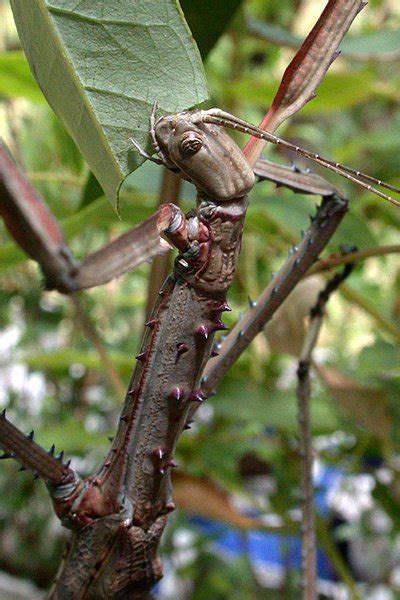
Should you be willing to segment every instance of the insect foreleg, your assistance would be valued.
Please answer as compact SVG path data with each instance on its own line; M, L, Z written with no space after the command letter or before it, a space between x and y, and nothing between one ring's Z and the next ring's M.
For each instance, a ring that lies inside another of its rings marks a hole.
M256 163L253 169L254 174L259 178L259 181L268 180L277 184L277 187L285 186L296 193L318 195L324 197L336 194L340 196L341 194L340 190L322 177L307 170L303 171L294 165L291 167L279 164L260 158Z

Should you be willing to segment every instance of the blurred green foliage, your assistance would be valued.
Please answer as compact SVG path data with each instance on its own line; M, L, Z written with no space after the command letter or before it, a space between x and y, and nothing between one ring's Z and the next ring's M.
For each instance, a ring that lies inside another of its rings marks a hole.
M70 300L54 293L43 292L38 268L21 253L4 229L0 230L1 405L9 409L10 418L24 430L35 429L39 443L65 449L83 475L91 473L107 450L107 438L115 427L121 402L107 376L98 354L83 334ZM399 528L399 411L400 271L398 253L363 260L356 268L350 282L331 300L317 358L356 385L362 384L387 406L388 434L376 436L376 428L367 427L369 407L358 394L356 401L351 388L333 399L322 382L316 380L313 401L313 429L317 440L343 431L352 443L338 444L334 453L322 451L321 458L357 474L368 470L375 478L374 498ZM45 102L29 70L10 19L8 2L1 3L0 14L6 16L0 36L0 132L59 221L76 256L81 257L146 218L158 204L159 169L147 164L126 180L121 196L121 220L113 211L75 145ZM396 2L375 0L361 13L346 43L346 50L320 87L316 98L279 131L280 136L399 186L400 120L400 50L400 15ZM193 475L207 475L232 490L243 493L244 475L238 466L246 455L264 461L277 480L269 504L283 519L298 503L298 460L293 448L297 435L294 371L297 359L290 355L290 338L286 355L273 349L262 333L238 361L198 419L192 431L182 437L176 454L180 467ZM201 2L208 7L195 31L201 31L200 48L208 56L205 66L212 104L258 123L271 101L294 46L306 33L300 19L314 9L303 1L249 0L242 2L233 16L213 14L216 2ZM65 536L51 515L45 490L27 474L17 474L16 464L0 465L0 568L47 586L55 574ZM248 296L257 297L307 225L315 200L279 189L266 182L256 186L252 194L238 273L229 296L233 311L226 318L231 325L247 308ZM140 341L150 266L145 265L117 281L85 294L85 308L123 384L127 382ZM350 211L324 256L344 243L366 249L398 243L400 213L382 200L337 179L350 201ZM193 598L263 598L246 561L230 564L210 554L210 541L197 532L195 558L180 573L194 582ZM166 553L174 552L174 533L180 526L192 527L183 514L177 516L165 541ZM365 465L371 456L391 472L390 485L381 483L374 468ZM267 156L286 163L297 159L268 147ZM289 571L278 597L290 597L293 576ZM181 205L189 210L193 202L193 192L185 185ZM255 32L255 25L268 30L273 43ZM191 22L194 3L181 2ZM222 19L214 29L203 22ZM301 336L301 317L296 324Z

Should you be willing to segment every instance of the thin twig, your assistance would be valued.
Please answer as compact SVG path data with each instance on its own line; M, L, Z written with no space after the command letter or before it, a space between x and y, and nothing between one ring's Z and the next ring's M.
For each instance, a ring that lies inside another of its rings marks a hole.
M69 296L75 309L75 313L84 334L91 343L99 355L102 365L118 399L124 397L125 393L125 386L114 367L106 349L102 341L89 317L86 313L82 304L83 294L82 292Z
M374 247L360 250L343 255L344 254L333 253L325 259L322 259L318 261L310 268L306 274L308 276L334 268L341 265L360 261L371 257L387 255L387 254L400 253L400 245L386 245L382 246Z
M351 272L354 264L347 264L341 274L336 274L327 284L325 288L319 295L317 302L310 312L311 319L308 331L305 338L300 356L297 374L298 378L298 385L297 390L299 429L300 439L299 443L301 463L301 482L303 502L302 536L302 568L303 600L316 600L317 596L316 538L314 510L313 503L313 485L312 478L313 458L310 407L311 386L310 379L310 368L313 350L317 342L323 319L325 306L330 296Z

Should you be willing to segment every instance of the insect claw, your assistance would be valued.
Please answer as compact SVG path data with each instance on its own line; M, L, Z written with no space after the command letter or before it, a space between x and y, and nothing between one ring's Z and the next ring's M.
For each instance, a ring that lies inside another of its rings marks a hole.
M33 440L34 438L34 430L31 431L31 432L26 435L26 438L30 440Z
M107 436L108 441L111 443L113 442L114 438L114 436Z
M55 446L53 443L52 445L48 451L48 455L53 456L55 451Z
M135 148L140 155L141 156L146 159L151 161L158 165L162 165L163 163L164 162L159 159L154 158L147 153L138 143L133 137L129 137L128 140Z
M3 409L0 414L0 415L2 418L6 418L6 409Z

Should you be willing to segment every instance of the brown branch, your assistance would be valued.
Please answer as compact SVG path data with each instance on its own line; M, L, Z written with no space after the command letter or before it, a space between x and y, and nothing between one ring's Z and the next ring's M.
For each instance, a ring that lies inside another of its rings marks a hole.
M327 284L324 290L320 292L317 302L310 312L311 319L308 331L305 337L297 371L298 379L297 393L300 442L299 443L301 463L301 481L303 504L302 533L302 568L303 600L316 600L317 596L316 538L314 510L313 505L313 487L312 476L313 458L310 407L311 386L310 379L310 367L312 359L312 354L318 339L323 319L325 306L330 296L337 288L344 279L348 277L354 265L350 264L345 266L343 273L335 275Z

